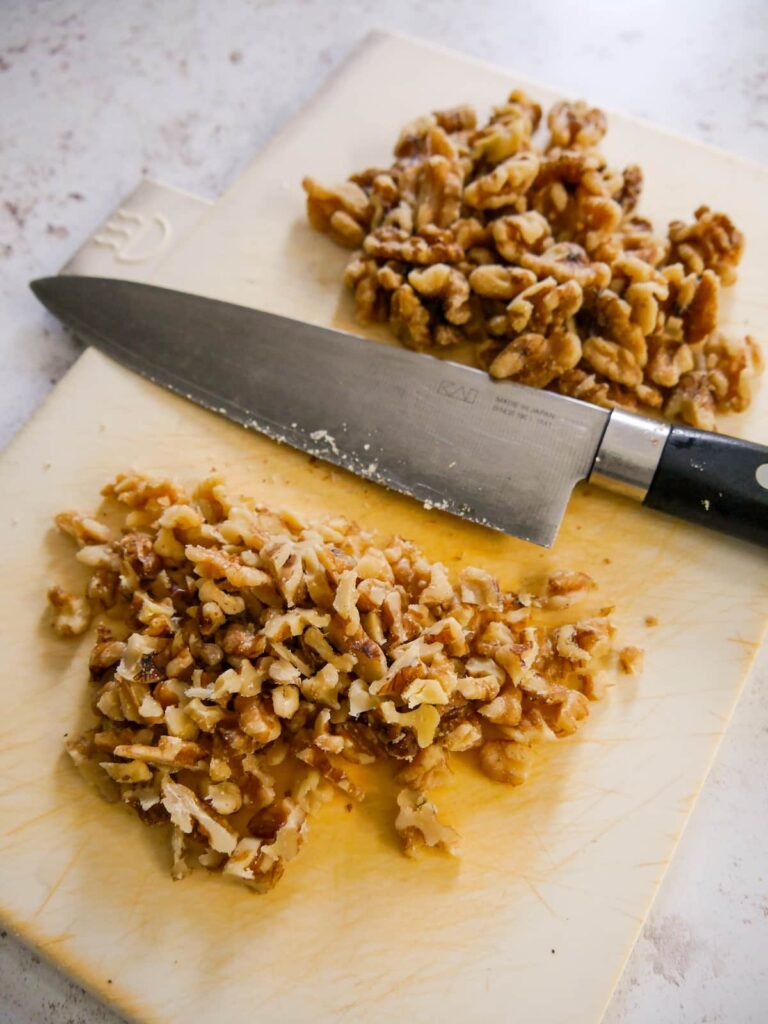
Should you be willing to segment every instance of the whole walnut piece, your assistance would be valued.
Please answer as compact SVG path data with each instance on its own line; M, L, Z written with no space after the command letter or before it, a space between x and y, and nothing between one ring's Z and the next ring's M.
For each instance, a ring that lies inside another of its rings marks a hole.
M464 189L463 200L467 205L479 209L497 209L518 204L535 180L539 169L539 161L534 153L524 152L509 158L496 166L487 174L476 179Z
M367 195L360 187L351 182L347 182L334 189L326 189L308 176L303 183L307 196L307 207L308 217L312 226L319 230L326 231L337 241L354 249L362 243L368 224L370 206Z
M734 284L745 238L726 214L699 205L691 221L674 220L664 234L639 212L644 173L636 162L622 169L611 166L599 148L609 127L605 113L581 100L555 102L543 122L541 105L517 89L482 122L467 104L433 112L406 124L397 140L390 166L365 169L334 188L304 178L309 222L339 244L356 249L344 274L360 323L387 322L404 345L429 351L468 342L476 363L494 375L550 389L609 408L650 411L694 425L717 429L717 415L747 408L762 362L755 339L726 338L718 329L722 289Z
M555 104L548 114L547 122L551 135L550 146L595 148L607 132L607 119L603 112L595 108L590 109L584 101L571 102L564 100Z
M470 317L469 301L470 287L467 278L457 270L446 264L434 264L428 268L411 270L407 279L417 293L428 298L442 300L444 318L451 324L464 324Z
M534 387L544 387L562 374L576 366L582 356L582 346L577 334L561 329L556 329L547 336L534 333L522 334L509 343L492 361L489 371L493 377L502 379L506 378Z
M551 327L560 325L571 319L580 310L583 300L583 291L579 283L572 279L563 283L557 283L554 277L545 277L517 294L507 306L507 318L510 329L515 333L525 330L541 332Z
M733 224L727 215L711 211L707 206L701 206L694 212L695 222L689 225L679 221L672 222L669 227L669 239L671 243L670 262L681 261L689 271L700 274L706 269L713 269L724 285L734 284L736 277L736 267L740 261L744 245L744 236Z

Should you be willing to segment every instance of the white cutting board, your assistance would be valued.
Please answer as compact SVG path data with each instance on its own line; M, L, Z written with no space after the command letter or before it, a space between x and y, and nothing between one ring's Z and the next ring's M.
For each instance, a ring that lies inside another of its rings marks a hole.
M664 873L745 678L768 613L768 575L765 554L580 487L556 545L549 553L424 508L250 434L157 389L89 350L0 460L0 550L4 572L0 593L3 706L0 758L0 917L123 1013L145 1022L415 1022L597 1022ZM408 861L397 852L388 793L375 793L352 815L333 803L315 823L310 840L275 892L262 898L199 871L182 883L170 882L165 838L89 791L62 754L62 737L87 721L87 644L53 638L43 616L44 590L52 580L71 581L70 546L48 528L57 509L93 507L100 485L127 466L194 480L216 466L235 487L315 515L342 511L382 530L411 536L453 567L472 562L495 570L508 585L558 566L585 569L597 576L607 600L616 601L625 637L648 647L645 676L614 687L579 735L547 749L534 778L520 790L502 787L462 770L436 800L464 837L464 859ZM375 36L368 41L183 240L155 263L154 280L319 322L348 324L349 306L338 281L345 254L306 227L299 181L305 172L330 181L369 164L384 162L399 126L422 111L469 100L482 111L524 82L516 75L402 38ZM702 200L726 209L748 233L747 253L728 318L767 340L768 171L614 115L607 148L616 161L640 160L648 173L644 211L660 219L688 215ZM730 428L768 442L768 381L751 413ZM534 95L548 103L555 93L531 86ZM654 630L642 625L649 613L661 620Z

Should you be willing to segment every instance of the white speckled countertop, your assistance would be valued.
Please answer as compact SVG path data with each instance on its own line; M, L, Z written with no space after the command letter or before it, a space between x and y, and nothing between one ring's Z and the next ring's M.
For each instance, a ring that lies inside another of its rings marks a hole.
M453 47L559 86L565 95L583 95L763 162L768 162L768 5L765 0L644 0L638 3L513 0L355 0L225 0L3 0L0 4L0 361L0 444L4 443L34 410L76 356L79 348L58 329L42 328L39 308L25 287L30 278L55 271L144 173L210 197L217 195L371 27L397 29ZM768 759L768 650L764 649L607 1016L605 1024L761 1023L768 1019L768 787L765 782ZM0 938L0 1024L106 1024L118 1018L2 931Z

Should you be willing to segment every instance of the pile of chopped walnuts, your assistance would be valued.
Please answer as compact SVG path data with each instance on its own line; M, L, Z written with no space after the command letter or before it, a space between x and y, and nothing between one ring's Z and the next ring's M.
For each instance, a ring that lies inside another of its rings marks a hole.
M558 101L546 117L550 135L540 146L533 138L542 116L541 107L516 89L481 128L470 106L439 111L410 123L398 138L391 167L367 169L332 189L305 178L309 221L341 244L357 249L344 274L346 284L353 290L359 322L388 321L404 344L422 350L471 341L478 360L494 376L557 391L607 407L658 411L701 428L714 429L716 411L741 411L749 405L752 379L760 367L760 351L752 339L728 340L716 330L721 287L733 284L745 239L725 214L698 207L693 223L671 222L665 238L655 234L651 222L635 213L644 180L640 166L612 169L597 148L608 127L604 113L581 102Z
M441 563L430 563L412 543L397 537L379 547L375 538L342 518L313 526L290 514L276 514L247 498L228 496L219 478L205 479L190 496L169 481L123 474L101 492L126 511L118 535L97 518L65 512L55 522L78 543L77 559L92 572L85 597L77 598L54 586L49 593L55 630L66 637L83 633L99 618L89 664L97 724L67 745L76 764L93 772L146 823L169 827L173 877L182 877L193 862L243 880L261 892L273 887L306 838L310 814L336 790L350 802L364 799L354 766L380 761L396 767L401 788L393 814L406 853L427 845L458 853L459 835L439 818L427 791L447 779L451 755L474 749L480 770L498 782L520 784L531 771L534 744L574 733L606 686L608 668L637 673L643 654L637 647L615 651L609 607L578 618L568 608L593 599L594 581L582 572L555 571L540 594L504 592L486 571L466 567L455 585Z

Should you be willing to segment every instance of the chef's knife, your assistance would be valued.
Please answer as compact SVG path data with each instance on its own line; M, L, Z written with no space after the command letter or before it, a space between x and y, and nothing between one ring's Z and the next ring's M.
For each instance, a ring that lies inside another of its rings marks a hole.
M479 370L241 306L125 280L62 276L35 281L31 288L48 309L84 339L148 379L244 425L432 506L547 547L552 544L574 485L584 479L643 502L647 506L768 547L768 447L601 408L549 392L493 379Z

